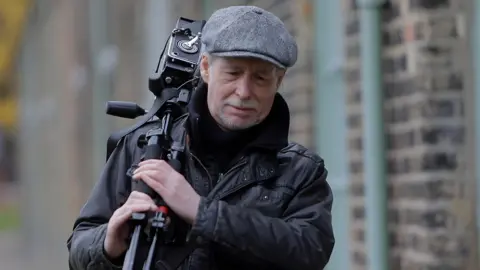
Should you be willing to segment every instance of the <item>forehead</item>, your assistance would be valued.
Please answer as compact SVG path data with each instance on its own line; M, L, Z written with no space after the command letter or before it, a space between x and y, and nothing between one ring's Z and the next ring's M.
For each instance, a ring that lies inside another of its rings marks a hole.
M218 57L216 60L221 68L240 68L245 69L245 68L258 70L261 71L272 71L276 69L275 65L267 61L261 59L250 57Z

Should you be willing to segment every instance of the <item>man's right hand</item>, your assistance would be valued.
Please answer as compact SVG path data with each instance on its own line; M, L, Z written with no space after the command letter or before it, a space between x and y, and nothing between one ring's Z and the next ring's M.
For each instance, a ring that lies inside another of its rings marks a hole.
M129 231L127 221L129 220L133 213L138 212L150 211L155 211L157 207L152 199L147 195L141 192L133 191L129 196L124 205L123 205L115 211L109 221L107 228L106 237L104 243L104 249L107 256L113 259L117 258L127 250L128 248L126 241Z

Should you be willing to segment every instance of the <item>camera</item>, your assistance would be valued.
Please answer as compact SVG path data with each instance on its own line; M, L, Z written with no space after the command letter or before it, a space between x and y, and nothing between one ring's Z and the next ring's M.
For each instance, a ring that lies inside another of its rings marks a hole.
M194 75L198 65L201 51L201 31L206 21L197 21L181 17L177 20L176 26L167 42L154 74L149 78L149 86L150 90L155 96L159 96L161 91L166 88L178 88L186 85L194 79ZM192 87L186 87L190 89Z
M163 49L156 67L152 75L150 75L148 85L149 89L155 96L155 101L151 108L147 111L135 103L123 101L108 101L106 104L106 113L110 115L124 118L135 119L140 116L143 116L141 120L129 127L111 134L107 141L107 151L106 156L107 160L121 139L128 134L142 126L154 117L159 117L165 107L165 103L178 105L177 107L186 106L199 78L196 75L201 53L201 33L206 21L204 20L193 20L183 17L179 17Z

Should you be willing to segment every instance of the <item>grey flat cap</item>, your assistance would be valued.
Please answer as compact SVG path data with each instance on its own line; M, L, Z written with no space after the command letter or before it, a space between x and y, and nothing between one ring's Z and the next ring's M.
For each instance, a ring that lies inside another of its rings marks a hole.
M207 21L202 32L202 38L203 48L207 53L218 56L235 57L250 57L259 58L270 62L282 68L287 68L293 66L297 59L297 46L296 42L283 23L279 18L270 12L255 6L232 6L215 11Z

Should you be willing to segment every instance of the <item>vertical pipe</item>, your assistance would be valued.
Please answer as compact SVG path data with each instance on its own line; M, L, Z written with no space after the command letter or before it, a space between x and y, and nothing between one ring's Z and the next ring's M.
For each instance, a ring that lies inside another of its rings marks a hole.
M474 126L475 132L475 167L476 189L476 218L477 240L477 247L480 246L480 77L479 73L480 69L480 54L479 50L480 46L480 5L479 1L473 1L473 18L474 22L472 27L473 31L472 36L473 34L472 42L473 40L472 48L474 72L474 97L475 122ZM479 260L480 256L480 252L479 253L476 260ZM480 262L476 262L479 264L478 267L480 267ZM476 249L480 251L479 247Z
M18 116L18 140L16 164L21 164L21 166L16 166L16 173L21 186L21 201L22 243L26 248L24 256L31 256L34 250L32 244L41 240L36 232L43 226L41 216L41 206L37 203L41 201L41 187L43 183L38 179L38 175L41 171L40 164L37 159L40 156L32 154L41 152L38 136L38 128L34 116L38 114L38 106L32 106L41 96L41 90L38 85L41 78L40 73L41 54L39 53L41 45L39 40L42 33L40 25L44 22L37 17L31 16L29 24L25 28L20 55L18 61L18 73L22 76L19 81L18 96L19 107Z
M346 107L345 89L343 69L344 61L344 47L342 42L344 33L341 12L341 1L335 0L325 0L323 1L314 1L315 57L315 83L316 87L314 93L315 99L315 114L314 118L315 124L315 138L317 151L325 160L329 175L329 182L333 192L334 200L332 212L332 220L336 241L334 250L329 263L327 269L339 269L346 270L350 269L350 261L344 257L349 245L349 214L349 192L348 169Z
M92 78L92 117L93 155L92 159L94 171L93 181L95 181L100 173L105 161L106 148L106 144L110 129L109 120L105 110L105 103L111 98L111 83L110 76L111 68L108 64L114 56L113 52L109 46L109 19L108 21L109 9L108 0L90 0L88 13L89 17L89 29L90 51L92 70L91 74Z
M205 20L208 20L209 16L210 17L212 10L212 5L211 0L202 0L203 4L203 15Z
M156 0L147 0L145 7L145 41L145 71L144 82L145 82L143 102L142 106L147 109L151 106L154 98L153 94L148 90L148 76L150 76L155 69L162 52L162 50L176 22L176 18L172 14L172 2L169 0L164 0L160 1Z
M361 82L364 118L364 167L366 214L366 245L369 270L388 270L389 247L388 243L387 200L386 152L383 118L383 104L381 58L381 16L380 9L382 0L357 0L360 16L361 68Z

